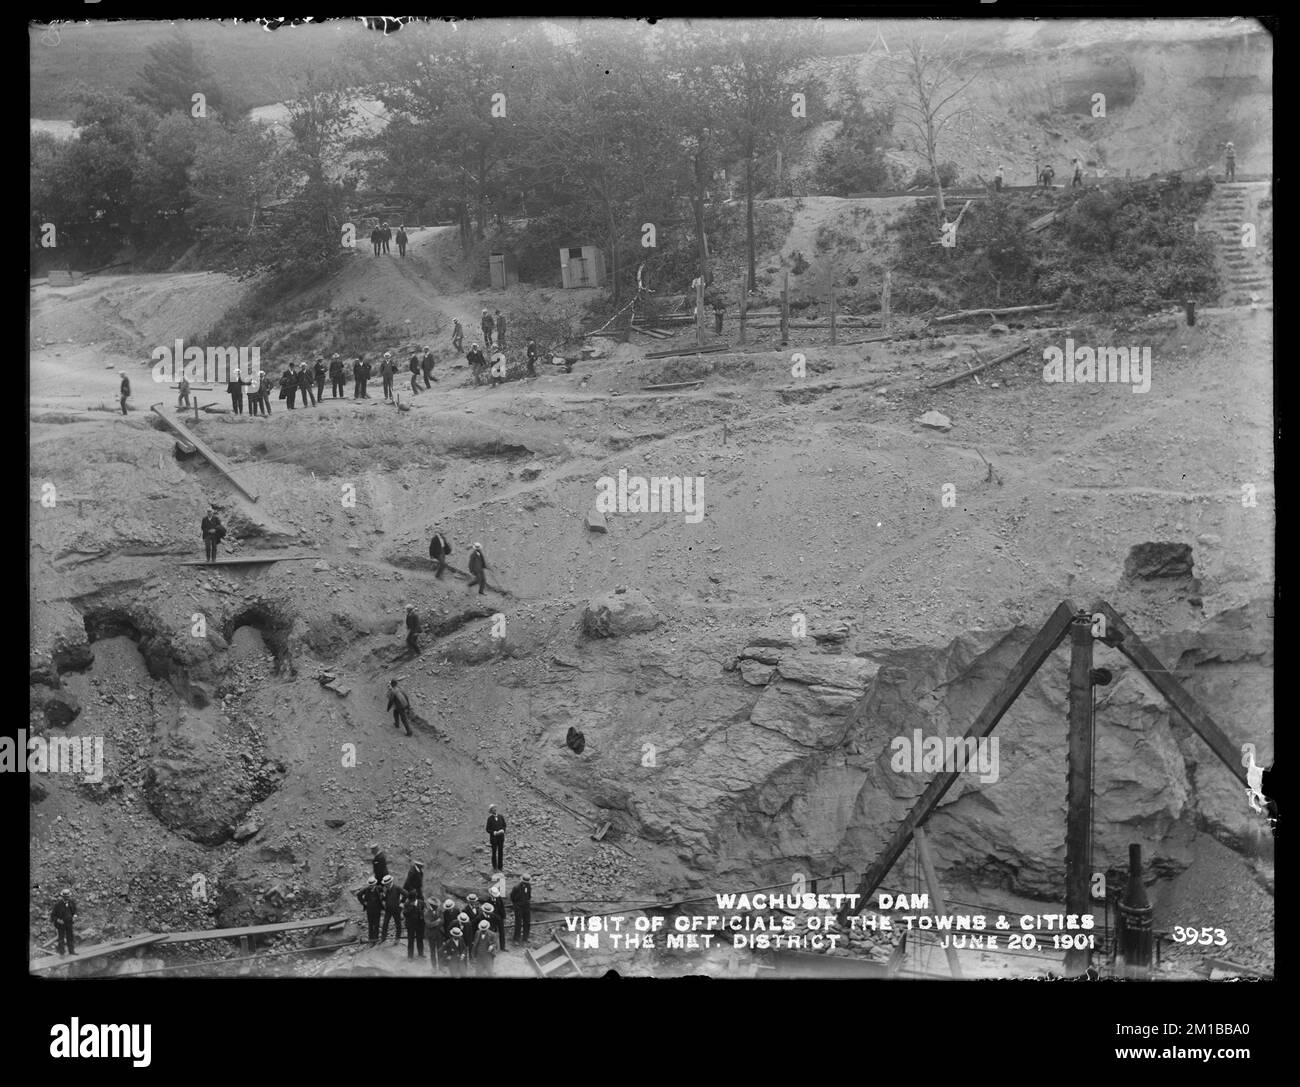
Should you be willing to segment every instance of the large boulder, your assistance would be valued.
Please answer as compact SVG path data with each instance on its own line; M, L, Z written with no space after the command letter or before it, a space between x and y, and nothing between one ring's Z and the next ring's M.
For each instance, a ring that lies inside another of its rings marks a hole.
M1167 542L1149 542L1136 545L1131 548L1125 562L1124 577L1134 580L1148 580L1160 578L1191 578L1193 570L1193 555L1191 546L1185 543Z
M600 638L615 637L652 630L660 625L662 620L648 597L637 589L624 589L620 588L593 598L584 609L582 616L582 629L586 636Z

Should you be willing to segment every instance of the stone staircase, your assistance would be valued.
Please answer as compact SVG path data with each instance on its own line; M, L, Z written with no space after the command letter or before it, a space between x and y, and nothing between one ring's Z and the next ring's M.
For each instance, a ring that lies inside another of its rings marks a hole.
M1272 261L1265 239L1272 234L1272 208L1268 181L1238 181L1218 184L1198 221L1198 231L1214 236L1218 250L1219 267L1225 287L1218 304L1232 306L1251 304L1253 294L1261 301L1272 301L1274 292ZM1253 248L1242 246L1242 226L1246 222L1256 226L1256 243Z

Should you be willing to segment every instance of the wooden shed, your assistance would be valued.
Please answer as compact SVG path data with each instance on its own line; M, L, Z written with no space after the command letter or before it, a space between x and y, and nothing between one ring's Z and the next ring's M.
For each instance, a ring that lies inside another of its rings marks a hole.
M497 289L502 289L518 283L517 259L514 252L492 252L489 257L489 266L491 286Z
M605 264L602 250L595 246L581 246L560 248L560 260L562 272L562 284L564 288L599 287L603 285L605 274Z

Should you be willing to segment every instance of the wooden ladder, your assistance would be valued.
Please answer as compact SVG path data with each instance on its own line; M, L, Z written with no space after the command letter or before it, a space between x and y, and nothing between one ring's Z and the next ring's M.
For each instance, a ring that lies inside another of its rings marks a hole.
M540 977L547 978L551 977L582 976L582 972L566 945L556 934L552 934L552 943L544 946L536 953L531 950L525 952L526 959Z

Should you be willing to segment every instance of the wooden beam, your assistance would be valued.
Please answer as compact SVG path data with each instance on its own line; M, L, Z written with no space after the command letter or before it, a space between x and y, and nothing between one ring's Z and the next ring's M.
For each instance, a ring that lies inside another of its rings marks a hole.
M882 292L882 325L885 335L889 334L891 330L891 304L892 270L886 269L884 273Z
M976 309L956 312L938 317L932 318L931 323L941 323L978 316L1003 316L1024 313L1036 312L1059 308L1060 303L1043 304L1011 307L999 309Z
M182 438L191 444L240 491L253 502L258 502L258 492L243 483L233 469L225 460L177 419L169 417L160 403L152 405L152 410L174 431Z
M921 867L935 912L941 916L946 915L948 911L936 875L925 832L921 826L917 826L914 831L914 838ZM956 949L950 945L944 949L952 977L960 981L963 977Z
M941 388L981 372L1017 356L1029 350L1035 345L1031 342L985 363L934 383L927 384L924 388L930 390Z
M981 740L993 730L1033 676L1065 637L1076 610L1072 602L1066 599L1053 612L966 733L965 737ZM958 778L959 772L942 772L931 781L858 885L857 892L865 901L882 882L904 851L916 827L923 823Z
M747 283L746 276L743 274L740 286L739 307L739 332L738 343L743 346L746 342L747 290Z
M661 384L640 387L644 391L655 391L676 390L703 385L703 380L682 382Z
M182 561L177 565L184 566L246 565L253 564L270 563L282 561L301 561L320 558L322 556L309 554L278 555L273 552L259 552L248 555L234 555L222 556L211 562L204 560L190 560Z
M202 930L162 934L157 941L163 944L179 944L226 938L238 938L261 934L266 934L316 928L330 928L351 921L353 916L340 916L306 919L272 924L224 929Z
M1105 615L1108 632L1104 642L1112 644L1139 669L1176 712L1211 749L1243 786L1249 787L1245 769L1242 765L1239 747L1231 742L1218 725L1146 645L1118 613L1104 600L1092 609Z
M697 345L704 346L704 277L702 272L696 282L696 321Z
M789 303L789 271L784 272L781 302L781 316L780 321L782 346L788 345Z
M162 934L149 934L125 940L95 945L86 948L74 955L63 956L55 955L38 959L32 961L29 968L31 972L40 972L69 964L88 960L157 943L164 938Z
M1093 650L1090 612L1076 614L1070 626L1071 656L1069 672L1066 843L1066 876L1065 901L1067 914L1082 915L1091 912L1090 882L1093 746L1092 678ZM1070 948L1065 955L1065 972L1072 976L1084 973L1090 963L1091 952L1086 948Z

